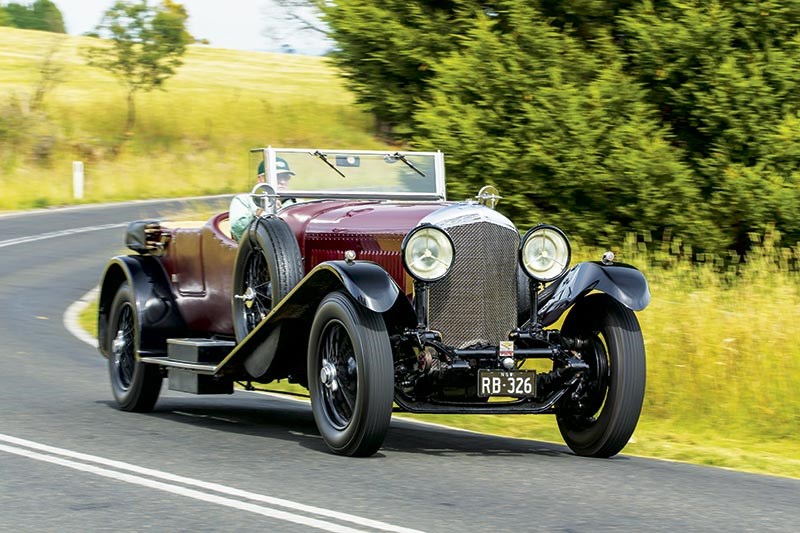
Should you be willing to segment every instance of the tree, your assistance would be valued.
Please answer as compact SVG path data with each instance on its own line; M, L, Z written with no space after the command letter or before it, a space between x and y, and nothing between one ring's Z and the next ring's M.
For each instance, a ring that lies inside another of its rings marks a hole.
M359 103L373 113L384 133L407 138L414 129L412 114L417 103L422 100L434 76L433 65L460 47L461 37L472 25L475 14L480 11L477 0L456 1L356 0L342 0L334 2L316 2L337 46L332 56L337 65L343 70L346 84L353 90Z
M554 217L593 240L592 227L610 236L626 229L672 229L707 249L733 247L744 252L750 234L774 222L790 243L800 239L800 89L800 0L577 0L570 2L533 0L314 0L337 43L336 61L359 102L379 120L395 138L447 151L449 163L464 180L453 185L453 193L470 193L483 181L493 181L506 193L519 190L504 207L516 217Z
M32 5L33 16L40 26L36 29L58 33L66 33L66 30L62 14L55 4L49 0L36 0Z
M505 198L498 207L523 227L544 221L556 223L591 242L621 243L626 232L673 229L678 236L711 245L716 244L711 225L698 223L699 192L679 151L670 145L670 133L659 125L657 109L642 103L644 92L622 69L620 62L608 62L614 46L609 40L595 43L598 52L590 53L576 39L552 27L526 0L522 0L504 21L482 14L462 39L462 49L433 65L434 77L424 102L419 102L414 113L416 145L444 150L448 155L449 174L459 179L450 181L448 193L455 198L469 198L485 184L496 184ZM495 31L499 23L514 25L515 32Z
M57 6L49 0L36 0L32 5L28 6L16 3L10 3L4 8L6 16L9 20L9 25L16 28L37 30L58 33L66 33L63 17ZM0 25L3 25L2 20L4 15L0 14Z
M329 30L321 19L321 12L318 7L318 3L325 0L271 0L261 9L266 17L265 27L262 33L272 44L276 48L285 53L307 52L312 51L323 53L328 52L333 43L327 37Z
M656 3L642 2L622 13L618 23L625 37L622 46L630 71L647 90L646 99L658 108L662 120L674 133L674 142L682 151L709 206L706 217L728 234L732 245L741 251L748 245L748 234L774 223L793 242L800 237L800 73L796 66L800 63L800 2L796 0L755 2L724 0L707 1L671 1Z
M90 35L110 41L84 49L84 53L89 65L108 70L123 84L127 92L127 117L124 130L128 135L135 125L135 95L139 92L147 92L163 87L165 81L171 77L182 63L181 58L186 51L186 47L193 39L186 29L187 12L181 4L166 0L156 7L151 7L146 0L132 2L118 1L106 12L98 25Z

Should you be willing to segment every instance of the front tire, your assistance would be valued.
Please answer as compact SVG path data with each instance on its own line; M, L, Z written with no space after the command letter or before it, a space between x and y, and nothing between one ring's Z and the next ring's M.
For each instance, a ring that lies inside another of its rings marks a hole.
M605 294L593 294L577 303L567 317L562 330L564 336L578 339L585 342L580 351L582 359L590 366L580 404L570 399L561 402L558 407L557 420L560 431L567 445L578 455L596 457L611 457L622 450L635 430L643 404L646 376L645 350L640 326L634 312Z
M107 331L107 344L110 348L108 363L112 392L118 406L122 411L149 412L153 409L160 392L162 377L158 366L141 363L138 359L138 351L140 332L135 303L132 292L126 281L118 289L110 309Z
M365 457L373 454L382 446L391 419L393 388L392 352L385 324L382 316L356 303L345 293L335 292L328 295L319 305L311 328L308 352L308 380L313 414L320 433L330 450L340 455Z

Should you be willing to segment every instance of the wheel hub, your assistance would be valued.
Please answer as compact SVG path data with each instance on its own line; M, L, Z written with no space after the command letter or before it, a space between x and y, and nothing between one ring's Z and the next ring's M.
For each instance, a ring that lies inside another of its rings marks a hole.
M338 388L338 383L336 379L336 370L335 366L327 360L323 360L321 367L320 374L320 380L322 384L326 386L330 390L335 392Z
M256 296L256 292L254 291L252 287L248 287L245 292L241 295L235 295L234 297L237 299L243 300L247 308L250 309L252 306Z
M112 351L116 357L118 361L124 348L125 346L125 336L123 331L119 330L115 338L112 343Z

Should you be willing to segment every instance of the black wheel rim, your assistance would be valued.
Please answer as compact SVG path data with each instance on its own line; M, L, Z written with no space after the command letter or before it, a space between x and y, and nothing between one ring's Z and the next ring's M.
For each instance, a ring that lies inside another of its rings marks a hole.
M580 407L576 406L570 417L571 426L577 430L583 430L593 426L604 409L610 382L610 370L606 346L600 335L596 333L586 340L586 346L582 351L583 359L590 367L587 373L587 378L584 383L584 388Z
M320 338L319 351L320 356L318 370L320 377L318 384L318 393L322 400L323 410L329 422L338 430L343 430L350 424L355 410L358 387L358 366L351 339L346 329L342 323L336 320L331 320L326 326Z
M135 351L134 326L132 306L126 302L122 307L119 313L117 324L117 331L112 346L112 351L114 359L114 367L116 379L120 387L124 390L128 390L132 382L135 366Z
M266 257L260 248L255 247L247 258L244 275L244 291L250 291L250 297L243 302L242 311L248 334L269 314L272 308L271 284Z

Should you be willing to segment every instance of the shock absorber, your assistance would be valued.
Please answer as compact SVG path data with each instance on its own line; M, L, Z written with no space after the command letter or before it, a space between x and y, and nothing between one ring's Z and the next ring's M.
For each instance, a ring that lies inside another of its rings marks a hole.
M572 356L565 360L566 365L555 369L550 372L537 375L537 390L544 391L549 388L561 386L565 384L580 372L589 369L589 365L580 358Z

